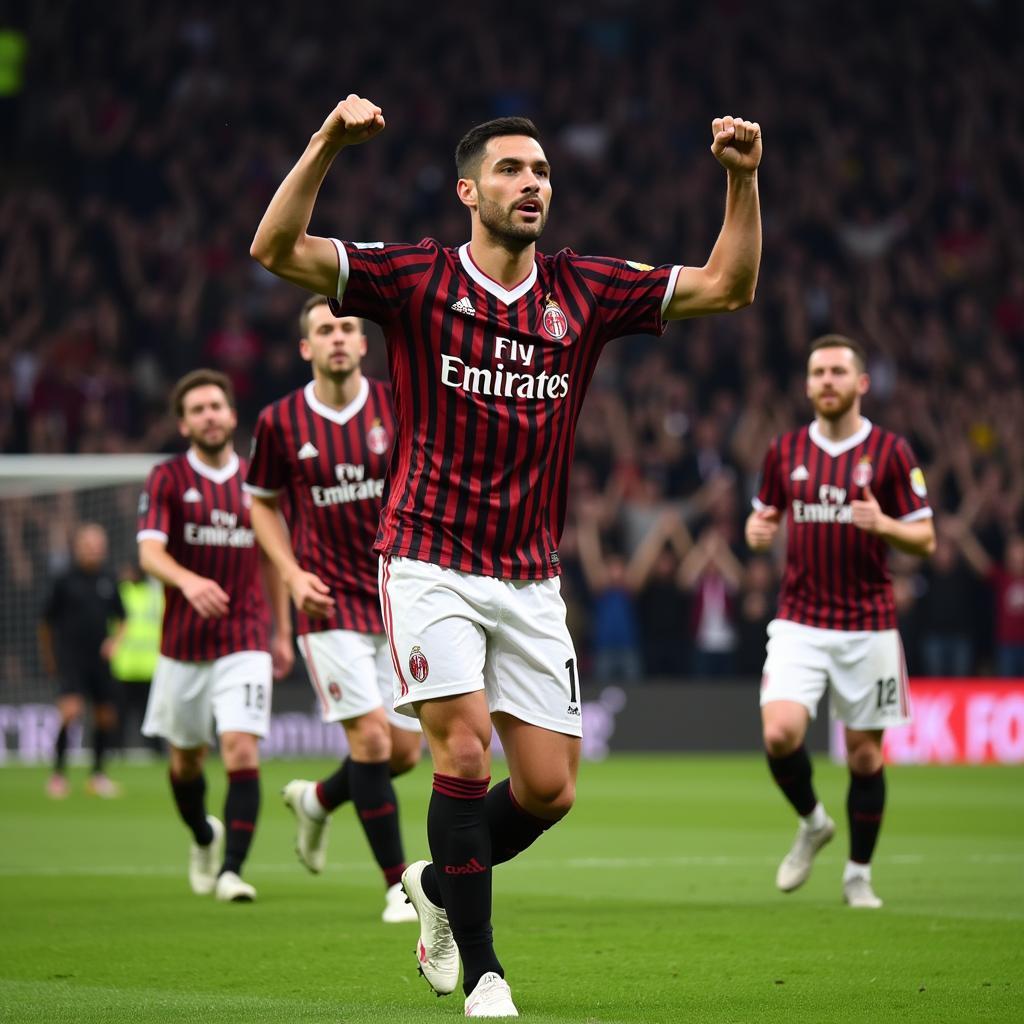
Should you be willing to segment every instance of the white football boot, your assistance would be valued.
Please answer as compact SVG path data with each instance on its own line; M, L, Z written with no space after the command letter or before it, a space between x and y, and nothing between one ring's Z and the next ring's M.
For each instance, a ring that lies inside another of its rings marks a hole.
M217 882L217 876L223 857L225 832L221 822L211 815L207 815L207 820L211 827L213 834L212 842L205 847L193 842L190 849L189 862L189 881L193 892L198 895L208 895L214 892Z
M780 864L776 877L776 886L783 892L791 892L803 885L810 875L815 855L833 838L835 831L835 822L826 815L823 825L815 829L808 826L806 822L801 821L792 847Z
M318 819L307 811L304 802L305 795L316 783L306 780L297 779L289 782L281 792L285 804L292 812L296 818L297 828L295 850L302 864L311 872L316 874L322 872L326 863L327 837L329 818Z
M425 894L421 881L423 871L429 862L422 859L408 866L402 876L402 883L405 893L416 912L420 925L420 934L416 950L420 972L438 995L448 995L456 989L459 973L459 956L445 910L433 904Z
M253 902L256 898L256 891L254 887L243 880L235 872L225 871L217 877L215 892L216 900L224 902Z
M482 976L473 990L465 999L465 1017L502 1018L519 1017L518 1011L512 1000L509 985L497 973L489 972Z
M401 883L396 883L387 889L385 907L381 916L383 923L401 923L414 922L418 920L417 912L407 897Z

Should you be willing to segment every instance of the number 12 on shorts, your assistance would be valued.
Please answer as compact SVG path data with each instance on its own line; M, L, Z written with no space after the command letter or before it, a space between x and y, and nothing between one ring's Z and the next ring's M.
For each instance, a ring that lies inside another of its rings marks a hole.
M879 679L876 681L877 699L877 709L881 709L893 706L897 704L898 700L897 679L891 677L887 679Z

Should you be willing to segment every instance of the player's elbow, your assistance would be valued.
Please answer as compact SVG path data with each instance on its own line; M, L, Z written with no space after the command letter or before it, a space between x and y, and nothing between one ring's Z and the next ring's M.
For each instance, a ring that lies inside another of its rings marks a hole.
M250 255L266 269L275 273L279 272L288 260L294 255L295 245L294 241L286 237L261 223L250 246Z
M924 540L922 546L922 553L924 557L930 557L935 553L937 546L936 536L934 530L931 530Z
M733 282L725 294L724 307L726 311L733 312L753 304L756 292L756 280Z
M273 249L263 237L258 233L254 238L249 250L250 256L263 266L266 269L273 272L276 265L275 253Z

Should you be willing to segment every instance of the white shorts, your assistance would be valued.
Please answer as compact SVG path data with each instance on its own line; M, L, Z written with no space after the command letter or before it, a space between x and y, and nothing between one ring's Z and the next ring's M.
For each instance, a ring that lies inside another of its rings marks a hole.
M577 737L583 734L576 654L566 624L566 614L558 577L535 581L512 581L464 573L408 558L381 557L379 570L380 596L394 667L394 708L406 715L415 715L415 702L485 690L490 712L504 712L532 725Z
M818 703L827 689L831 690L831 715L850 728L861 730L886 729L911 722L909 687L902 644L897 630L871 631L850 631L818 628L776 618L768 626L767 655L763 671L760 700L761 706L774 701L792 701L802 704L814 719Z
M252 650L239 652L206 662L186 662L160 656L155 670L142 729L144 736L161 736L178 748L191 749L211 743L214 737L214 723L218 735L228 732L239 732L264 737L269 728L272 694L272 664L269 652Z
M392 706L393 670L386 636L339 629L302 635L298 639L298 646L305 661L309 678L317 697L323 722L340 722L361 716L384 706L390 723L405 730L420 732L419 722L395 711Z

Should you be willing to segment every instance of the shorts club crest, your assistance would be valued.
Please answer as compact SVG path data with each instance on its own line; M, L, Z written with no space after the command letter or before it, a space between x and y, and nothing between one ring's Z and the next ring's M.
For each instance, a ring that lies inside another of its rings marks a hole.
M424 682L429 674L429 664L425 656L422 652L420 646L417 645L412 648L409 659L409 671L413 678L418 682Z

